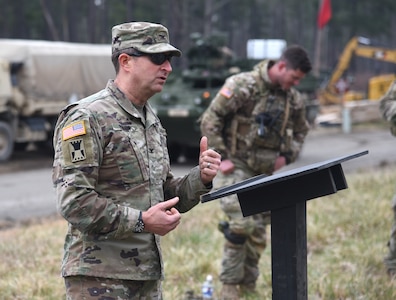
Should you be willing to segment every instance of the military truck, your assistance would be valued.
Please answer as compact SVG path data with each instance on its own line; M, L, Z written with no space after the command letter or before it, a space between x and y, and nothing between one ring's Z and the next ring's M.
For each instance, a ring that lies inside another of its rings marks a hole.
M8 160L13 154L14 149L22 149L31 143L37 146L52 149L52 139L54 127L58 114L65 105L102 89L110 78L114 78L115 74L114 68L111 62L111 45L101 45L60 42L23 40L0 39L0 162Z
M158 115L163 125L167 131L168 147L171 160L175 161L182 159L197 159L199 148L199 142L201 135L198 120L224 82L231 74L239 72L240 68L235 63L235 59L232 51L225 46L225 41L224 36L217 34L204 38L200 34L196 33L192 35L193 45L183 55L187 55L187 67L180 71L174 70L169 77L161 93L154 95L149 101Z

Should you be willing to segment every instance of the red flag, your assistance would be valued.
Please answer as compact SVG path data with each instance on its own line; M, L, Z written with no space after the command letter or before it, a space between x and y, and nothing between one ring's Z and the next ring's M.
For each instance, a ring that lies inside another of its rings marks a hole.
M318 16L318 20L317 21L319 29L321 29L328 23L332 16L332 13L330 0L323 0L322 2Z

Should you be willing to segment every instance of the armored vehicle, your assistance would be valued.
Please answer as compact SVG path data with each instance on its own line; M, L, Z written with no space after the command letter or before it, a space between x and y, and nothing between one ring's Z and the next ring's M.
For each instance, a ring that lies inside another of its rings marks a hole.
M168 147L170 156L172 161L187 159L197 159L199 152L199 143L201 135L198 120L224 82L231 74L241 71L234 63L234 58L232 52L228 48L224 46L224 39L220 36L213 36L204 38L197 34L193 36L194 45L186 52L188 65L185 69L179 72L172 72L161 93L154 95L149 101L161 120L164 127L167 131Z
M224 46L226 41L219 36L204 38L197 34L194 38L194 44L187 52L188 67L178 73L174 71L168 79L161 93L154 95L149 101L161 120L164 127L167 131L168 147L170 157L173 162L199 158L199 141L201 137L199 119L227 78L233 74L243 71L251 70L260 60L243 58L236 59L231 50ZM313 94L317 87L316 78L308 75L297 88L306 96L307 108L307 118L312 124L319 110L318 103L312 100L317 96Z

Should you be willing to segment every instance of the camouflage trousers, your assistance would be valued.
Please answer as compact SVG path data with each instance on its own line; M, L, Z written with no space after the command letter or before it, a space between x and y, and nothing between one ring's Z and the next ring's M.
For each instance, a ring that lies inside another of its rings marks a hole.
M136 300L161 300L162 298L161 281L157 280L147 281L138 281L122 280L107 278L103 278L83 276L69 276L71 277L64 277L66 289L66 300Z
M384 259L384 263L387 269L388 273L390 273L390 275L396 275L396 194L395 194L392 200L393 218L393 222L391 230L390 238L388 242L388 248L389 250L387 255Z
M259 275L259 268L258 266L260 257L266 246L266 225L270 224L270 213L262 213L247 217L243 217L237 196L231 195L220 199L221 208L228 217L230 231L235 234L246 237L246 241L242 244L235 244L225 239L220 276L220 280L225 284L239 284L247 285L255 283ZM238 168L232 174L226 175L219 173L216 177L214 183L214 188L224 187L254 176L249 170L245 170Z

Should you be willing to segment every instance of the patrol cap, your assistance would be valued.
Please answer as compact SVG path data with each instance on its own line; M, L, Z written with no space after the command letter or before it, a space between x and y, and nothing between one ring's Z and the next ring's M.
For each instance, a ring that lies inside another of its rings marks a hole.
M181 56L181 51L169 43L169 38L168 29L162 25L148 22L132 22L117 25L112 28L112 52L118 51L129 48L134 48L143 53L155 53L170 52L179 57Z

